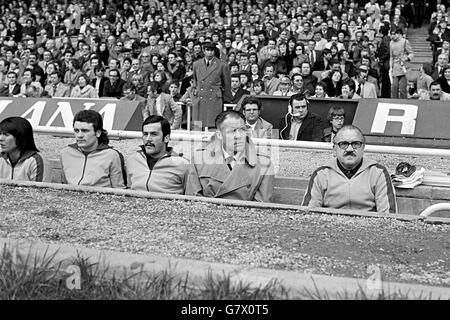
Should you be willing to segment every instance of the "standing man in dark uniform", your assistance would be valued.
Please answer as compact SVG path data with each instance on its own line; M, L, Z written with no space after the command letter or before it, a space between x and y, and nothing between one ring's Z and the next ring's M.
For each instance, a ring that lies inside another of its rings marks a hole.
M380 32L383 36L378 48L379 63L381 76L381 98L391 98L391 82L389 74L390 64L389 66L390 56L390 43L391 39L389 35L389 25L384 25L380 27Z
M230 71L228 65L224 62L216 57L214 53L215 43L205 43L203 46L204 54L204 58L195 61L193 65L193 85L192 114L193 130L201 130L206 127L210 128L215 126L215 119L218 114L223 111L223 102L231 100L231 84Z

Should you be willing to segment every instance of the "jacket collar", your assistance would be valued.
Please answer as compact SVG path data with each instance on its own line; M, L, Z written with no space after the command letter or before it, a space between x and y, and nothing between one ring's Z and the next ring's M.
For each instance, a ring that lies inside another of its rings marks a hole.
M112 147L106 144L102 143L97 146L97 148L93 151L99 151L112 148ZM74 144L70 144L69 147L71 147L81 152L83 152L78 146L76 143L72 143Z
M31 157L37 153L37 151L31 150L27 151L25 151L19 158L17 162L17 163L22 162ZM0 152L0 156L6 160L9 161L9 158L7 154L2 152L1 154Z
M178 153L174 151L172 147L167 147L167 151L166 153L162 158L166 157L175 156L183 156L183 154L182 153ZM143 156L147 157L147 155L145 151L145 147L144 145L140 145L140 149L136 151L143 154Z
M368 169L368 168L377 164L377 162L371 159L363 157L362 163L360 168L358 170L355 175L359 174L359 173L364 171ZM337 161L334 157L332 161L329 165L330 168L343 175L344 175L337 165Z

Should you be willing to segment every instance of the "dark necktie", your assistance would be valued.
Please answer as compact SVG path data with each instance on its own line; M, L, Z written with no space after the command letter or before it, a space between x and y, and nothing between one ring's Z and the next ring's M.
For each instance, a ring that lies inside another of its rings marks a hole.
M56 94L57 86L58 85L53 85L53 96Z
M226 161L225 161L231 172L232 169L232 167L231 163L232 163L234 159L232 156L228 156L230 157L226 158Z
M361 93L363 89L363 84L360 84L356 93L362 97Z
M206 62L206 66L209 67L210 63L208 59Z

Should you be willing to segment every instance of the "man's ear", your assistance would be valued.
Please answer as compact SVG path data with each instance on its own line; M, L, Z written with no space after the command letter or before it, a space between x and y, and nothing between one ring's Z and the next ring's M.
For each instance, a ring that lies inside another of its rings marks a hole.
M101 135L102 131L101 130L97 130L96 132L96 136L98 139Z
M166 144L167 143L170 141L170 135L166 135L163 140Z
M218 139L222 140L222 135L220 130L218 129L216 129L216 132L215 132Z
M333 156L337 158L337 155L336 148L333 143Z

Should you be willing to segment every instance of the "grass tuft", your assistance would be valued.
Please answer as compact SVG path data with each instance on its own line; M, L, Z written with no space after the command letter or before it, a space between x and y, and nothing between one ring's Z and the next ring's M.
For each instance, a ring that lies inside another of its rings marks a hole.
M265 285L257 287L249 283L233 281L230 274L216 275L210 270L204 279L197 284L193 284L187 273L183 278L175 276L168 270L152 274L143 271L142 267L132 274L110 275L107 268L100 268L99 263L90 263L89 258L83 257L80 253L71 261L54 263L57 252L50 255L45 251L40 259L37 255L20 255L18 248L8 248L5 244L0 261L0 300L129 300L194 300L263 300L296 299L328 300L332 299L385 300L400 300L408 299L409 293L394 292L390 294L382 290L376 295L370 295L361 287L355 292L344 291L333 296L322 290L314 283L314 290L305 289L295 293L291 292L279 283L277 279L273 279ZM67 264L75 266L80 276L80 289L68 289L67 282L74 273L68 273ZM431 299L431 296L422 295L414 299Z

